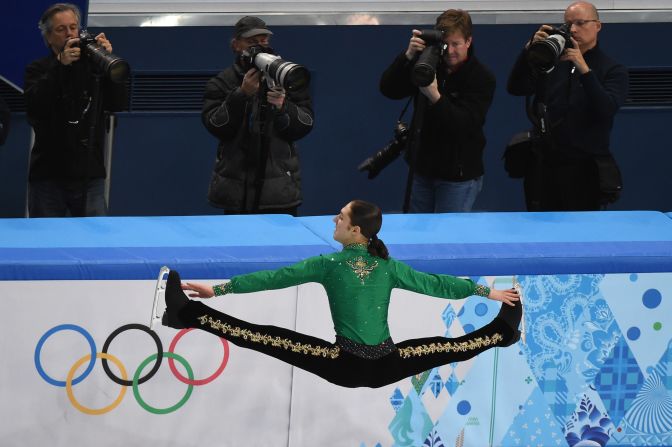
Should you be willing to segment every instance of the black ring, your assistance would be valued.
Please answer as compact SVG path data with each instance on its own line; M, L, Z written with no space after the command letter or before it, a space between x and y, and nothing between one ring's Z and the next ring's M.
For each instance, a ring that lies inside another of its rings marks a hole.
M134 323L121 326L110 334L103 345L102 352L106 354L110 344L115 337L128 330L135 329L148 333L153 339L157 347L158 354L157 359L152 369L144 376L138 380L138 384L142 384L154 376L159 369L163 358L163 350L162 343L157 334L146 326L141 324ZM107 359L103 358L102 363L104 369L108 377L116 383L123 386L133 386L133 380L125 380L118 377L110 370Z

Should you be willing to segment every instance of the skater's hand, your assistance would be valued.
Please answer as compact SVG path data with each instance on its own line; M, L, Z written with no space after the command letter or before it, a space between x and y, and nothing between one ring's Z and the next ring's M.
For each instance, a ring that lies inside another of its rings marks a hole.
M212 298L215 294L212 286L204 284L196 283L187 283L181 285L182 290L195 292L187 295L192 298Z
M489 299L502 302L511 306L515 306L515 302L520 299L515 289L498 290L491 288L488 296L488 300Z

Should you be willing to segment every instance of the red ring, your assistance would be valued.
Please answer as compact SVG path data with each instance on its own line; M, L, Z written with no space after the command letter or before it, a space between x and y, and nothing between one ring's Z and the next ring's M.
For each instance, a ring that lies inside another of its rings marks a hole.
M229 357L229 348L227 340L220 337L220 339L224 348L224 354L222 362L218 369L209 377L202 379L189 379L183 376L177 369L173 358L168 358L169 367L176 378L185 384L197 386L208 384L220 375L227 365ZM168 352L173 353L178 341L180 340L182 336L194 329L193 327L180 330L173 339L169 347Z

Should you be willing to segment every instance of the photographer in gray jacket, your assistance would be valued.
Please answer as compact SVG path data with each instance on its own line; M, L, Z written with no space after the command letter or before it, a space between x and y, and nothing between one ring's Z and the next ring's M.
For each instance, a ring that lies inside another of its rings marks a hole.
M235 55L234 63L208 82L202 112L202 121L210 133L219 139L215 164L209 188L208 199L213 206L224 209L225 214L271 213L296 215L302 200L299 156L294 142L308 134L313 126L313 112L308 90L308 72L303 67L280 60L269 46L272 33L260 18L245 16L236 23L231 47ZM293 70L300 81L288 86L284 84L270 85L267 79L272 74L261 71L254 56L262 53L267 61L279 62L282 69Z

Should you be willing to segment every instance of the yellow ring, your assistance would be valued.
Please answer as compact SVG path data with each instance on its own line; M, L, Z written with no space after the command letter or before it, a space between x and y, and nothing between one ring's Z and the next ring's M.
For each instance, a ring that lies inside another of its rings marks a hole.
M116 400L109 405L99 409L93 409L83 406L75 399L72 387L72 381L77 369L91 359L91 354L87 354L76 362L69 371L66 380L66 389L69 400L73 406L83 413L91 415L100 415L109 412L118 406L122 401L126 391L126 387L121 386L121 390ZM95 355L97 359L107 359L111 361L119 368L121 375L125 381L128 377L125 368L119 359L108 353L99 352Z

